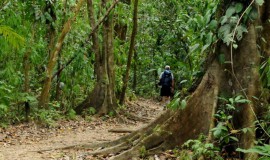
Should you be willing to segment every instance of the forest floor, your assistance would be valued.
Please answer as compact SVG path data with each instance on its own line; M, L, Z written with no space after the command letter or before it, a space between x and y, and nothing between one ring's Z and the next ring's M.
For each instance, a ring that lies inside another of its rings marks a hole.
M94 159L108 159L105 157L95 157L85 154L88 150L77 149L72 147L68 149L63 149L63 148L76 145L90 144L94 144L111 141L119 138L129 133L126 131L132 131L147 125L150 121L154 119L163 112L163 109L157 101L141 99L136 100L138 101L129 102L126 109L127 113L135 115L140 119L135 120L123 115L118 117L92 117L88 121L84 118L78 118L75 120L66 120L58 121L54 127L42 127L34 123L28 123L16 125L3 129L0 128L0 160L30 160L28 159L37 160L68 160L75 159L73 160ZM119 130L119 133L113 131Z

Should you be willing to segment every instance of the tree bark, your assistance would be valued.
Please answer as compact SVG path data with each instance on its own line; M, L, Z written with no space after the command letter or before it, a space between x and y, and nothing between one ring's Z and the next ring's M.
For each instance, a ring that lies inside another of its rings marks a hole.
M115 1L111 7L107 11L108 15L106 19L105 19L103 23L102 34L102 47L98 46L101 44L98 41L98 32L92 32L93 48L94 53L95 51L95 72L97 77L97 81L93 90L85 100L75 108L75 111L80 114L85 109L92 107L96 110L98 114L107 114L111 111L113 111L116 106L115 87L114 59L113 46L113 15L110 11L113 6L119 1ZM92 4L92 0L88 0L88 9L90 21L92 29L96 26L93 18L94 13ZM107 0L102 0L102 7L106 8Z
M31 49L29 48L24 55L23 61L24 69L24 91L25 93L29 93L30 89L30 77L29 73L30 69L30 61ZM30 105L28 101L23 102L25 103L25 118L27 122L29 121L30 107Z
M133 21L133 28L131 36L131 40L129 49L127 65L125 75L123 80L123 84L121 94L119 103L121 104L119 105L123 105L125 98L126 88L127 90L129 77L129 72L131 65L133 55L135 44L135 39L137 31L137 26L138 4L138 0L135 0L134 3Z
M134 50L134 56L133 71L133 82L132 87L133 91L136 91L137 83L137 68L138 54L136 50Z

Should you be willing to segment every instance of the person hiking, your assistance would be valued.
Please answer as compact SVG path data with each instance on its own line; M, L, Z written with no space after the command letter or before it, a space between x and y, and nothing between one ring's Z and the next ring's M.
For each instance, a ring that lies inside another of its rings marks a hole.
M162 98L162 102L165 106L166 105L170 102L170 97L172 94L174 89L173 85L174 87L174 79L173 74L170 69L170 66L166 65L165 68L165 70L160 74L159 81L159 85L161 86L160 95Z

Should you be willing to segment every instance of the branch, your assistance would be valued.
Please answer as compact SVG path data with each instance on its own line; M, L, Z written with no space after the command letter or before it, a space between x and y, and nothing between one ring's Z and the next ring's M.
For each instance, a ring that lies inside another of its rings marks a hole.
M59 74L70 64L71 64L72 61L76 58L78 54L75 55L64 65L56 72L54 74L52 78L53 79Z

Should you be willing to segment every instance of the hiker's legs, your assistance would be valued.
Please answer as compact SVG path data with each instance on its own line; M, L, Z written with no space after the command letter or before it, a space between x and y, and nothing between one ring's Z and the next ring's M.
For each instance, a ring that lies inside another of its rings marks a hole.
M170 96L163 96L162 99L162 103L164 104L168 104L170 101Z
M170 99L171 91L169 86L162 86L161 90L161 94L160 94L162 98L162 105L165 107L170 101Z

